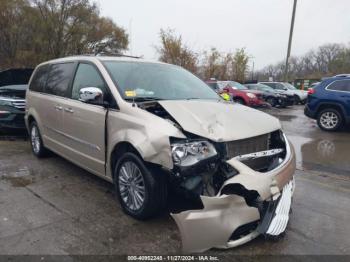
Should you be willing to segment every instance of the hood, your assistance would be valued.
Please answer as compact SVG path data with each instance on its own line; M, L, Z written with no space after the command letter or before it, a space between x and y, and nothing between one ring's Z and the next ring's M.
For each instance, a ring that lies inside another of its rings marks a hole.
M9 86L4 86L0 87L0 98L7 98L20 99L24 99L25 97L26 89L29 87L26 85L11 85Z
M199 136L204 137L217 142L229 141L243 139L268 133L281 128L279 120L265 113L251 108L234 103L230 103L222 101L196 100L169 100L167 101L159 101L159 103L178 123L184 130Z

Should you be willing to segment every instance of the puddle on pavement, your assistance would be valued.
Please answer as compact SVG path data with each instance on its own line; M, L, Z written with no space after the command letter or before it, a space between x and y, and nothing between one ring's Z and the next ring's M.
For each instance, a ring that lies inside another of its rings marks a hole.
M346 136L341 139L335 133L334 138L330 137L324 138L316 138L316 139L290 135L288 137L292 143L295 148L297 163L297 168L305 170L312 170L324 172L329 172L338 174L343 175L350 175L350 136Z
M297 116L293 115L274 115L281 121L288 121L286 122L292 121L292 120L297 118Z
M1 173L0 179L10 183L13 187L24 187L35 182L35 179L28 167L24 167L15 171L7 173L8 172Z

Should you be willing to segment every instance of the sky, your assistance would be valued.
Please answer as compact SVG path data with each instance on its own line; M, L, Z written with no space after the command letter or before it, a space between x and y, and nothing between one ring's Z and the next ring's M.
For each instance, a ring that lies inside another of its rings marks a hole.
M112 18L115 23L123 28L128 32L130 41L129 50L125 53L137 56L143 55L147 59L158 59L155 48L159 43L159 32L161 28L165 29L169 28L175 30L177 34L181 34L184 41L191 49L197 52L208 50L212 47L216 47L219 51L226 52L233 51L237 48L244 48L253 59L255 68L260 69L267 65L275 63L285 59L287 51L288 40L293 4L293 0L145 0L95 0L101 11L101 15ZM311 49L327 43L350 43L350 0L298 0L291 55L302 55Z

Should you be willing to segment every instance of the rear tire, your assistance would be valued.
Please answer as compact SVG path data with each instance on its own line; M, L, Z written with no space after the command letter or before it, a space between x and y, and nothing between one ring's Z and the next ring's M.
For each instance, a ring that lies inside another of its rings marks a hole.
M34 121L30 123L29 133L29 137L32 150L33 154L39 158L41 158L47 156L48 152L48 151L44 146L42 139L37 123Z
M125 213L138 220L144 220L152 217L160 213L166 205L167 199L167 192L165 174L161 173L159 174L156 170L148 168L140 157L134 153L128 152L121 156L116 165L114 172L114 183L118 198Z
M320 128L321 129L325 131L336 131L340 129L344 122L341 113L337 110L332 108L328 108L321 111L320 111L317 117L317 123Z
M298 95L294 95L294 105L297 105L301 103L301 101Z

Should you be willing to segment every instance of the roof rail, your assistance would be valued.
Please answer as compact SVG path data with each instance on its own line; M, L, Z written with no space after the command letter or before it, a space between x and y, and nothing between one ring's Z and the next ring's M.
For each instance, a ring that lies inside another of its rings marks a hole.
M95 54L95 56L110 56L123 57L134 58L139 59L143 57L139 56L136 56L126 55L118 53L106 52L103 52Z
M116 53L104 52L100 52L102 53L90 53L86 54L72 55L71 55L67 57L84 56L109 56L122 57L133 58L139 59L143 58L140 56L135 56L127 55Z
M337 74L339 75L335 75L334 77L350 77L350 74Z

